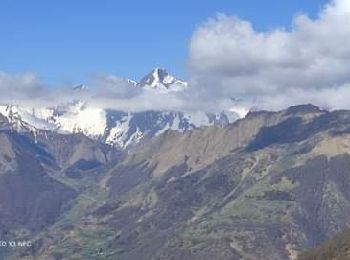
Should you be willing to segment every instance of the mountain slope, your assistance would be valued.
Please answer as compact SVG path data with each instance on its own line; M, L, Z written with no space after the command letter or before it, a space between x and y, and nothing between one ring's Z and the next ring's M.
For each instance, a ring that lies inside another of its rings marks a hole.
M1 210L0 215L0 234L3 241L8 241L16 239L23 241L29 240L57 221L70 207L70 203L77 195L77 191L50 176L53 166L54 167L51 155L42 150L30 139L24 136L19 135L15 132L0 131L0 138L0 206ZM4 259L4 255L11 252L10 248L4 247L0 252L0 258Z
M46 259L71 257L88 259L105 257L114 259L296 259L299 252L320 244L347 226L350 221L350 154L350 111L327 112L310 105L295 107L279 112L255 112L231 125L220 127L214 126L181 134L169 131L135 149L121 155L117 161L111 161L106 168L102 168L97 178L86 189L82 189L71 210L60 220L64 224L50 228L41 237L51 237L34 251L25 253L33 257Z
M344 260L350 259L350 232L348 228L346 230L336 235L335 237L321 245L321 246L313 250L307 252L303 252L298 258L300 260L321 260L325 259Z
M99 174L108 163L118 158L118 152L108 146L92 140L81 134L66 134L62 135L52 131L38 131L35 136L31 133L15 131L6 118L0 117L0 170L0 233L2 241L32 241L37 238L41 238L52 226L59 225L67 214L71 214L77 204L84 208L84 202L91 200L91 195L80 195L84 191L98 179ZM19 253L14 259L26 259L27 253L16 248L4 247L0 251L0 259L8 259L13 253ZM43 242L39 242L34 247L38 246Z

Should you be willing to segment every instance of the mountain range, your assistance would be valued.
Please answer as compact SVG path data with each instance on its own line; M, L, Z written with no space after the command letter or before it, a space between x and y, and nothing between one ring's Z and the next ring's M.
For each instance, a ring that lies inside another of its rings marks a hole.
M146 140L158 135L169 129L176 130L182 132L210 125L225 125L234 121L242 115L232 111L219 111L215 113L204 111L192 111L188 112L176 111L150 111L132 112L101 108L89 104L83 96L62 104L59 103L54 106L41 106L37 107L14 104L4 104L0 105L0 114L6 117L16 131L29 131L35 134L40 131L47 130L68 134L77 133L81 133L89 137L120 149L125 149L138 144L142 140ZM177 79L171 75L164 69L156 68L138 82L131 80L124 80L130 91L134 88L139 88L145 91L151 91L155 95L165 95L171 92L178 92L185 91L189 87L188 83ZM82 84L72 88L75 95L79 97L79 95L89 91L88 86Z
M136 146L121 150L80 133L61 133L49 130L38 131L35 135L29 131L17 131L7 117L0 116L0 228L2 240L31 241L31 248L3 248L0 252L2 259L189 259L297 259L299 253L319 245L349 225L350 217L350 111L344 110L330 112L311 105L301 105L277 112L263 111L250 112L243 118L232 123L207 126L182 132L169 129Z

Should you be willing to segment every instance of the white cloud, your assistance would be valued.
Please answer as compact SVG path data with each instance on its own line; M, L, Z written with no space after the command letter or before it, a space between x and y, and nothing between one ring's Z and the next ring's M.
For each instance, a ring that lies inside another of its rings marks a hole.
M199 89L203 99L214 96L219 100L229 96L248 100L249 105L253 105L268 109L277 109L292 105L304 103L313 103L331 108L339 108L339 104L350 109L350 102L339 102L346 98L350 98L349 84L350 80L350 22L350 0L335 0L327 5L314 20L305 15L297 15L292 22L292 30L281 28L265 32L255 31L251 23L232 16L219 15L196 30L191 40L190 53L191 83Z
M3 94L2 96L9 95L7 94L12 94L19 91L21 92L32 91L38 89L40 86L39 81L37 75L31 73L19 74L15 74L15 75L2 72L0 72L0 89Z

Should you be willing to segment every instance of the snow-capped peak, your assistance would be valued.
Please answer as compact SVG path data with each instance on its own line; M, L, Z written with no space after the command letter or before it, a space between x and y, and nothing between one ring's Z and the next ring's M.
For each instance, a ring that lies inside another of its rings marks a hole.
M138 86L146 88L157 89L178 90L182 90L186 88L187 87L187 83L183 81L177 79L173 76L168 73L165 69L161 68L155 68L138 83Z

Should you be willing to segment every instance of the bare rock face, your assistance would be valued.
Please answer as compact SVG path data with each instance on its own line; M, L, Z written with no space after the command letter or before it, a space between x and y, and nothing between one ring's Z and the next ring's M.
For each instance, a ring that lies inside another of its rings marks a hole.
M172 167L185 162L195 171L212 163L217 159L225 156L240 148L254 149L258 148L256 143L266 131L278 139L278 135L273 132L273 126L281 128L276 130L282 132L286 135L290 134L289 124L294 126L294 122L305 122L310 118L316 117L327 112L319 110L312 106L301 106L302 113L292 117L290 115L293 111L298 109L292 107L288 110L276 113L268 112L252 112L248 114L246 118L239 120L232 124L223 127L217 126L213 126L183 133L179 133L175 131L168 131L164 134L152 140L148 143L130 154L129 159L135 163L147 160L151 165L155 165L154 174L161 175ZM268 141L274 141L271 137ZM296 123L295 127L299 127Z

